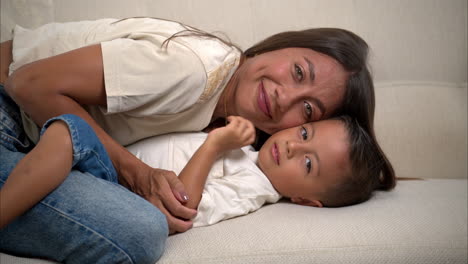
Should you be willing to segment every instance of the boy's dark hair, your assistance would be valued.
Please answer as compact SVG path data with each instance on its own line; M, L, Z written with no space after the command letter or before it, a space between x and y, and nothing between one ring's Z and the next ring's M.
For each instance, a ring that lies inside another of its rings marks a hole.
M333 119L343 122L348 133L349 151L349 156L351 167L350 175L345 175L344 179L325 192L321 201L324 207L338 207L356 204L366 201L370 198L374 190L390 190L395 187L396 181L394 170L391 164L377 143L359 124L356 120L348 116L340 116Z

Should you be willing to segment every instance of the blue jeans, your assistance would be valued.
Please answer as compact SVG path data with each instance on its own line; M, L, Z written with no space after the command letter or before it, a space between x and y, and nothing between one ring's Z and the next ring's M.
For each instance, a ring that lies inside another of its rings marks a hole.
M168 234L168 228L165 216L155 207L147 201L118 184L117 175L105 150L90 126L76 115L63 115L47 121L42 130L56 120L63 120L68 126L73 144L73 169L62 184L26 213L18 218L0 231L0 251L14 255L45 258L68 263L155 263L162 254ZM13 169L32 147L23 131L18 108L0 85L0 189Z

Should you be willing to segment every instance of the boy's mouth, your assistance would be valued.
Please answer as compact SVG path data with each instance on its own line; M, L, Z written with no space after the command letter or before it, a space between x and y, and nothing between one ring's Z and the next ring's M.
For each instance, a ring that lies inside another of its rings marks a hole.
M277 164L278 165L280 165L280 160L278 147L276 143L274 143L272 147L272 152L273 158Z

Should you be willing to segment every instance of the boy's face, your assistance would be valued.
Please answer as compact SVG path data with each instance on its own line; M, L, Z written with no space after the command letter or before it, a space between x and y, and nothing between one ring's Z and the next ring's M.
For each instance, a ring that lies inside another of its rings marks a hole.
M348 135L343 123L337 120L325 120L280 131L269 138L260 150L258 164L260 168L269 179L277 191L282 195L291 198L292 201L299 204L315 206L322 206L320 200L329 188L343 180L344 176L349 174L350 168Z

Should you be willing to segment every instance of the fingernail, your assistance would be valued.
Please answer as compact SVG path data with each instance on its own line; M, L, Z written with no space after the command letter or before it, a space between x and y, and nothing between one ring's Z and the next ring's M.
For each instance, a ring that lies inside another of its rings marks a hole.
M183 200L186 201L190 200L189 199L188 195L186 193L182 192L179 194L181 195Z

